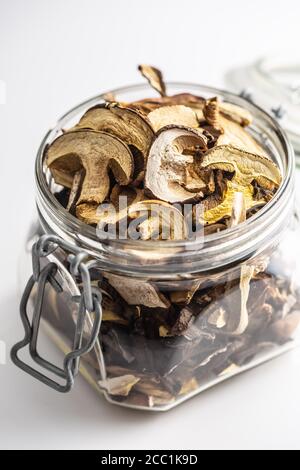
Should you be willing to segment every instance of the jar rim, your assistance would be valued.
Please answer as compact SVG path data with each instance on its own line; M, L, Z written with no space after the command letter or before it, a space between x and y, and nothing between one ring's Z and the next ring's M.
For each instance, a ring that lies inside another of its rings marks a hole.
M66 236L73 234L74 242L87 244L89 249L103 251L103 244L109 243L114 250L118 250L125 246L134 252L133 259L137 252L154 252L158 250L174 250L183 248L184 252L180 250L181 256L186 252L190 254L198 250L197 240L156 241L152 240L102 240L97 237L95 228L91 227L70 214L58 201L51 191L45 173L44 155L47 147L62 130L65 124L76 114L104 100L107 92L95 96L79 104L67 112L57 121L56 125L47 132L42 141L37 153L35 169L37 192L37 203L40 214L43 218L46 212L64 227ZM264 130L269 129L274 133L285 157L285 174L281 185L273 199L254 215L241 224L217 233L205 236L203 246L200 251L202 256L216 245L223 246L229 242L232 247L238 239L242 242L242 237L249 239L259 233L260 225L265 226L272 213L277 213L280 201L284 206L284 200L289 200L293 192L293 184L295 169L295 157L292 145L289 141L285 132L272 116L255 104L236 94L217 88L185 82L166 82L167 89L175 89L192 90L202 94L207 94L213 96L220 96L227 101L247 108L264 123ZM117 88L108 92L117 95L144 91L151 92L151 87L147 84L138 84ZM125 252L121 250L123 257Z

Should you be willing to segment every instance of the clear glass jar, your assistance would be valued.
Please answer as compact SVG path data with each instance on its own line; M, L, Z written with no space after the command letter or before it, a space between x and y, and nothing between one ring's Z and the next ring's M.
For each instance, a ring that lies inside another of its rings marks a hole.
M206 237L202 248L194 241L167 241L99 240L93 227L84 224L67 212L53 195L55 185L43 161L45 148L66 128L71 127L88 108L104 100L102 94L69 111L43 139L36 161L37 204L39 220L30 231L23 263L23 279L31 274L31 249L41 235L46 234L34 248L34 276L29 283L21 304L27 337L11 351L14 362L33 376L60 391L68 391L72 386L81 354L80 370L87 380L112 403L128 407L151 410L167 410L208 388L220 382L281 354L297 344L297 328L300 321L300 273L297 265L300 230L294 204L295 174L294 152L283 131L269 115L243 98L212 88L182 83L168 83L168 93L190 92L206 97L216 96L249 109L255 117L249 131L267 150L282 171L283 183L273 200L246 222L236 227ZM65 354L74 349L80 352L65 360L63 369L59 369L38 357L36 349L40 312L47 333ZM32 357L41 366L62 379L67 378L67 386L52 381L18 359L18 351L29 343ZM112 91L119 101L132 101L154 94L147 84ZM26 319L27 300L35 305L34 320ZM43 273L50 266L41 289L39 262ZM79 296L84 309L78 307ZM102 316L98 308L102 300Z
M286 50L284 53L269 56L258 60L254 63L246 66L239 67L229 71L226 75L226 82L230 88L239 90L252 101L271 113L279 120L281 125L286 131L296 153L296 162L299 167L300 163L300 114L299 110L300 98L300 62Z

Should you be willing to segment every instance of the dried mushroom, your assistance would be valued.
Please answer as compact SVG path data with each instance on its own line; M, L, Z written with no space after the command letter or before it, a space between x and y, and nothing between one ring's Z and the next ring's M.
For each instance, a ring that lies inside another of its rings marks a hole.
M138 65L138 69L142 74L148 81L153 88L160 93L161 97L166 95L166 88L161 71L155 67L144 64Z
M205 119L210 126L215 129L223 132L222 129L220 119L220 108L219 101L217 97L215 97L206 101L203 111L203 114Z
M108 378L105 380L99 382L99 386L106 391L111 395L124 396L128 396L132 388L141 380L133 375L128 374L126 375L120 376L112 378Z
M103 132L97 132L89 130L83 130L66 133L57 138L49 147L46 154L46 161L56 182L67 187L71 188L73 183L73 178L80 170L84 169L85 174L79 196L76 203L77 208L81 206L97 205L104 201L110 190L109 170L111 170L119 184L124 185L128 185L131 181L134 168L133 159L129 148L119 139ZM79 213L84 218L84 210Z
M257 181L261 187L272 191L277 190L281 182L281 175L277 166L270 160L261 156L250 153L228 145L222 145L208 151L203 158L201 165L202 167L217 170L226 171L234 174L233 178L227 181L227 187L224 199L221 204L217 204L216 206L205 211L204 216L204 222L208 224L215 223L222 219L231 215L234 200L236 193L242 193L244 197L244 203L247 211L257 204L253 197L254 191L253 182Z
M223 145L231 145L245 151L269 158L268 154L263 148L252 136L244 127L233 120L221 115L220 114L219 124L221 127L223 132L218 136L216 145L220 146Z
M248 126L252 123L253 119L252 114L247 110L246 109L231 103L224 102L220 102L222 103L219 103L219 110L221 114L244 127Z
M84 206L84 221L87 223L96 225L100 223L103 227L106 224L115 224L117 223L128 215L128 210L131 205L145 199L144 191L135 187L129 186L123 187L116 183L111 192L110 199L110 204L109 202L103 206L97 206L93 205L88 207ZM121 208L120 203L124 201L124 203ZM77 211L79 216L80 206Z
M201 388L241 371L265 354L286 349L300 325L300 290L292 283L281 256L271 247L224 269L213 264L208 272L176 270L177 255L186 254L190 230L194 230L199 222L209 249L214 250L213 242L229 229L234 230L273 199L281 183L280 171L266 150L255 139L251 126L253 118L249 110L214 97L201 97L186 92L168 97L161 71L143 64L139 69L160 96L146 98L130 103L116 103L116 96L106 95L106 104L97 106L87 111L76 126L57 138L46 150L46 162L55 181L64 188L55 195L69 212L88 224L114 228L117 236L141 241L142 251L137 243L123 242L117 247L124 250L123 262L126 270L129 255L137 264L137 274L124 275L120 267L106 267L102 277L97 268L91 271L92 285L102 291L102 319L100 341L107 374L106 379L95 351L83 358L93 370L100 388L116 402L131 406L144 407L164 406L191 395ZM45 294L52 306L46 319L71 341L78 308L69 316L66 305L47 290ZM160 265L167 261L169 268L154 276L150 272L159 260ZM198 204L205 210L201 215L197 211ZM182 244L164 242L182 240ZM190 262L196 254L191 250Z
M144 219L136 226L141 235L141 239L146 240L154 239L161 240L182 240L187 238L188 234L188 228L185 220L181 212L175 207L162 201L152 200L147 200L134 203L128 209L128 214L131 219Z
M111 286L115 289L129 305L143 305L147 307L156 308L168 308L170 304L168 300L164 296L158 292L154 286L150 283L131 278L126 278L113 274L105 273L105 277L109 282Z
M197 195L203 197L203 192L206 188L206 183L197 172L198 166L193 155L183 154L186 149L198 148L201 152L206 149L206 137L190 129L178 128L168 128L161 131L155 140L151 148L149 153L145 179L145 186L154 196L163 201L170 202L183 202L191 199ZM194 191L185 190L185 185L189 185L192 179L194 183Z
M131 148L134 158L135 171L134 180L138 181L142 178L146 163L148 152L154 136L153 129L147 120L134 110L125 107L117 103L108 103L104 105L95 106L87 111L76 126L76 128L80 128L91 129L108 133L117 137Z
M191 128L199 128L199 122L195 113L191 108L183 105L174 105L172 106L164 106L156 109L148 114L148 118L153 128L157 132L162 128L169 125L179 126L183 126Z

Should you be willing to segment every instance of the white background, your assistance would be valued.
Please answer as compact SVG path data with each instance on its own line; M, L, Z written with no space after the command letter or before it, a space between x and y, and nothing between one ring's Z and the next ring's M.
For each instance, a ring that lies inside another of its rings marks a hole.
M33 163L41 137L58 116L82 100L110 88L141 81L136 71L137 63L152 63L163 69L168 79L222 85L224 73L232 67L249 63L259 56L279 50L291 51L299 58L299 28L300 4L297 0L271 1L253 0L245 3L238 0L215 1L191 0L108 0L0 0L0 79L6 83L6 104L0 104L0 221L1 226L0 317L0 340L5 341L8 349L23 334L18 316L17 261L34 205ZM106 404L80 379L71 395L61 396L37 383L9 363L0 367L0 448L65 448L128 449L132 448L239 449L277 449L300 448L299 428L300 414L300 353L296 351L213 389L166 414L148 414L121 409Z

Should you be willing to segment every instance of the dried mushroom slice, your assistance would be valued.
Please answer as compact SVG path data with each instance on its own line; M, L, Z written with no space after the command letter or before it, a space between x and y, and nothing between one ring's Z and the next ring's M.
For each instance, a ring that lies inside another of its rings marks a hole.
M139 280L108 273L104 273L105 278L107 279L110 284L121 296L129 305L143 305L147 307L154 308L169 308L170 304L166 297L159 293L155 287L149 282Z
M227 118L231 120L244 127L245 127L251 124L253 120L253 117L251 113L246 109L234 104L226 102L220 102L219 105L219 109L221 114Z
M190 200L196 196L204 196L202 191L206 189L206 183L196 171L197 166L193 155L185 155L184 150L194 148L205 149L207 144L206 138L202 135L191 129L177 128L168 128L162 130L154 142L149 153L145 178L145 186L154 196L163 201L170 202L182 202ZM194 192L185 189L184 185L191 183L191 179L195 180L196 191Z
M162 72L158 69L152 66L144 64L138 65L138 69L141 73L148 81L151 86L162 96L166 96L166 87L163 78Z
M142 240L156 239L161 240L180 240L188 238L188 228L184 217L179 210L166 202L154 200L147 200L145 201L141 201L131 205L128 209L128 214L131 219L143 219L137 227L141 235Z
M232 212L230 220L228 226L230 227L234 227L245 221L247 217L247 213L244 195L242 192L235 192L232 207Z
M105 204L105 206L90 205L89 207L83 204L77 208L77 216L86 223L96 225L100 223L103 224L115 224L126 217L128 214L128 209L131 205L136 203L145 199L144 191L135 187L129 186L123 187L119 185L115 185L112 190L110 196L111 204ZM124 207L120 207L119 205L124 199Z
M150 112L155 110L161 107L178 105L182 105L187 106L193 110L196 114L199 121L204 119L203 112L204 105L206 100L202 97L188 93L181 93L171 96L166 96L158 98L148 98L137 101L128 104L126 105L132 109L137 110L147 116Z
M98 382L101 389L104 389L109 395L118 396L122 396L127 397L131 391L134 386L140 381L140 378L135 376L131 374L128 374L117 377L109 378Z
M217 146L226 145L231 145L235 147L246 151L252 153L269 158L269 156L263 148L252 136L243 126L224 116L220 115L219 121L223 131L219 136L216 144Z
M99 105L88 110L84 115L76 126L76 128L86 128L109 133L117 137L130 147L134 156L135 164L135 170L134 179L139 181L142 178L147 159L148 152L154 137L154 132L149 122L140 113L116 103L109 103L105 105Z
M61 184L66 187L72 188L74 176L83 168L85 172L85 176L82 185L80 194L77 201L77 207L82 204L87 206L92 205L99 204L105 200L110 188L109 169L113 172L115 179L122 185L128 185L131 181L134 167L132 155L128 147L117 138L106 133L89 130L84 130L80 131L74 131L66 133L57 138L49 147L46 154L46 162L51 171L56 183Z
M199 128L199 123L196 114L192 109L186 106L182 105L175 105L171 106L166 106L160 107L153 111L148 114L148 118L153 128L156 132L162 128L169 125L182 126L193 128Z
M236 326L232 334L239 335L243 334L246 330L249 324L249 317L248 313L247 304L249 298L250 290L250 283L254 273L256 267L249 265L243 265L241 269L240 285L241 301L240 317Z
M215 97L207 100L203 109L203 113L204 117L210 126L212 126L214 129L222 131L222 128L220 120L220 107L219 98Z
M258 203L253 197L254 189L252 185L252 181L257 181L262 188L273 190L277 189L281 183L281 175L277 166L269 159L226 145L228 146L219 146L207 152L202 161L201 166L205 168L209 168L234 173L232 180L227 181L227 188L224 199L222 203L211 209L206 210L204 214L204 222L207 224L215 223L224 218L230 217L236 193L241 193L243 194L246 211Z

